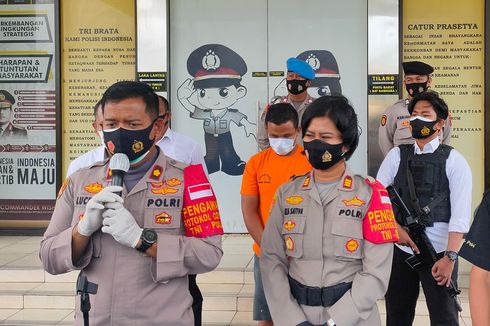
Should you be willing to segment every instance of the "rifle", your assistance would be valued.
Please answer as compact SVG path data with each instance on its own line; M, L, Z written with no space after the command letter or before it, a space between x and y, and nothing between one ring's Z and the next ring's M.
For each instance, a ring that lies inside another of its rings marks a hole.
M421 218L417 216L413 216L394 187L391 185L386 188L392 202L399 210L395 215L396 219L399 224L408 228L408 232L411 238L418 248L420 252L419 255L415 253L404 261L414 270L419 270L422 268L427 267L431 268L439 259L438 255L425 231L425 226L420 222ZM461 312L462 308L456 296L461 293L451 279L450 284L447 288L450 296L454 298L458 311Z

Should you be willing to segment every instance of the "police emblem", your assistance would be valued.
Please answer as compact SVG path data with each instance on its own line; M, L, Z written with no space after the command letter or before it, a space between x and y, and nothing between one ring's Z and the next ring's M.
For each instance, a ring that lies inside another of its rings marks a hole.
M426 126L425 125L423 129L422 127L421 134L423 136L428 136L430 133L430 129Z
M136 153L137 153L143 150L144 149L144 145L143 142L139 141L137 141L133 143L132 148L133 152Z
M214 51L210 50L208 50L202 60L202 67L206 70L215 70L219 68L220 66L220 58L216 55Z
M312 53L311 52L306 61L315 71L319 69L320 67L320 62L318 58L317 58L315 54Z
M322 156L322 162L330 162L332 159L332 155L327 149L327 152L326 150Z
M286 230L290 231L295 228L296 224L294 221L290 220L288 220L288 221L283 224L285 225L283 225Z
M155 223L160 224L170 224L172 219L172 216L165 212L163 212L155 216Z
M114 154L115 146L113 142L112 141L108 141L106 145L107 145L107 150L108 148L109 153Z
M358 241L354 239L351 239L347 241L345 245L346 250L351 253L356 251L357 250L359 246L359 242Z
M291 197L287 197L286 200L287 203L293 205L297 205L303 202L303 197L299 196L289 196Z
M342 200L342 201L345 205L346 206L353 206L360 207L364 205L365 203L366 202L360 199L356 196L350 200Z
M287 250L292 251L294 250L294 242L291 237L288 236L285 240L285 242Z
M104 187L100 183L96 182L94 182L84 187L85 190L90 193L96 194L100 192Z
M165 183L169 186L174 187L182 184L182 180L180 180L176 178L171 178L173 179L166 180Z

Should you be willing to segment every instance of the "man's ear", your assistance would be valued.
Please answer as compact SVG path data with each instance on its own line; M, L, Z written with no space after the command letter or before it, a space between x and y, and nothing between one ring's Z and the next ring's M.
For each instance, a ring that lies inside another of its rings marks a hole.
M432 82L432 80L431 76L428 76L427 85L427 87L430 87Z
M445 124L445 120L441 118L436 124L435 126L436 128L438 125L439 129L438 127L437 130L442 132L443 128Z
M244 97L245 95L246 97L247 91L246 87L242 86L239 86L237 89L237 100Z
M312 80L307 80L306 85L306 87L310 87L312 84Z
M164 126L165 122L164 123L163 119L159 118L154 123L154 125L150 134L150 139L152 139L156 140L161 138L162 137L163 137Z

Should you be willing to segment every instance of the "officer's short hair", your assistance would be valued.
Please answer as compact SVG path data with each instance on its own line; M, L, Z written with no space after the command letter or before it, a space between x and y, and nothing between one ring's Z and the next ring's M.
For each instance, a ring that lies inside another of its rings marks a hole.
M298 114L295 108L289 103L277 103L271 105L268 110L265 117L265 123L266 129L269 122L279 125L286 123L290 121L293 123L294 128L298 128L299 123L299 119Z
M449 112L448 106L444 100L439 96L437 92L431 91L427 91L416 95L410 102L408 106L408 110L411 115L417 102L423 100L428 101L436 112L438 118L446 120L448 116Z
M103 95L102 100L102 109L104 113L105 105L109 102L119 102L126 99L133 98L142 98L146 105L146 111L150 116L151 118L155 119L159 116L158 105L158 97L150 86L146 84L140 82L132 81L121 81L112 85L107 89Z
M171 111L168 100L164 97L160 95L157 95L162 101L166 109L166 113L170 113Z
M304 113L302 118L301 125L303 136L305 134L312 120L318 117L328 117L335 125L342 135L343 144L349 147L349 149L344 156L346 160L350 158L358 146L360 132L357 115L346 97L339 95L322 96L309 104Z
M95 119L97 116L97 112L99 108L100 106L101 108L102 103L102 99L100 99L93 107L93 112Z

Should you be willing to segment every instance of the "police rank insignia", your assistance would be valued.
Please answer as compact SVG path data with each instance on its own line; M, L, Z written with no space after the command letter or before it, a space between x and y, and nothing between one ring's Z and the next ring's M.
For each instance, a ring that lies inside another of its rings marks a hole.
M352 177L350 176L345 176L343 182L343 188L350 189L352 188Z
M302 185L303 189L304 188L309 186L311 180L311 176L307 176L304 181Z
M303 197L299 196L289 196L291 197L287 197L286 200L287 203L293 205L297 205L303 202Z
M291 237L288 236L285 240L285 242L287 250L292 251L294 250L294 242Z
M423 129L422 127L421 134L422 136L426 136L430 134L430 129L426 126L425 125Z
M332 155L327 149L327 152L326 150L322 156L322 162L330 162L332 159Z
M90 193L96 194L100 192L104 187L100 183L96 182L94 182L84 187L85 190Z
M163 171L163 168L160 166L159 165L155 165L153 168L151 173L150 178L155 180L159 180L161 175Z
M347 241L345 245L346 250L351 253L356 251L357 250L359 246L359 242L358 241L354 239L351 239Z
M366 203L360 199L356 196L350 200L342 200L342 201L345 205L346 206L354 206L359 207L364 205Z
M296 224L294 221L290 220L289 220L283 224L284 228L288 231L290 231L295 228Z
M171 215L165 212L163 212L155 216L155 223L160 224L170 224L172 219Z
M385 126L387 122L387 117L386 115L382 115L381 120L380 122L381 126Z
M133 152L136 153L137 153L143 150L144 149L144 145L143 142L139 141L137 141L133 143L132 148Z
M401 122L401 125L406 127L407 126L411 125L410 124L410 121L409 120L405 120Z

